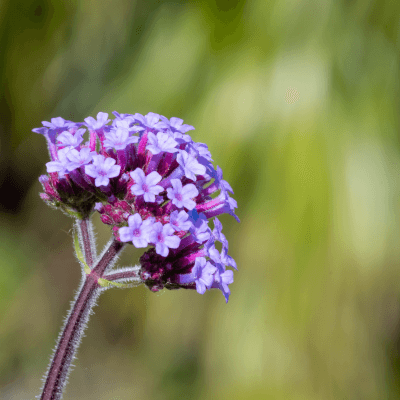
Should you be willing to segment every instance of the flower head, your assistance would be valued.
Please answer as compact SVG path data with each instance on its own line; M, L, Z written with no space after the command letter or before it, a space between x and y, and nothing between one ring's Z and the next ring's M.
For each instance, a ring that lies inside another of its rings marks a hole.
M88 117L80 124L59 117L43 123L43 127L34 129L48 140L51 161L46 164L48 175L39 178L45 192L41 194L42 199L74 216L87 217L94 211L98 212L102 222L112 227L112 231L117 240L140 248L151 247L140 258L140 278L153 291L182 288L193 289L202 294L214 288L221 290L227 301L230 294L229 286L233 281L233 272L230 268L237 269L236 262L228 253L228 240L222 232L222 225L217 217L225 212L238 219L235 213L238 203L230 196L234 193L228 182L224 180L221 167L214 168L210 152L206 144L194 142L187 132L195 129L190 125L184 124L182 119L174 117L170 119L156 113L140 114L121 114L113 112L115 119L110 120L107 113L99 112L96 118ZM89 142L84 140L85 128L78 129L84 124L88 129ZM222 249L216 246L216 242L222 242ZM213 218L214 225L212 230L209 223Z

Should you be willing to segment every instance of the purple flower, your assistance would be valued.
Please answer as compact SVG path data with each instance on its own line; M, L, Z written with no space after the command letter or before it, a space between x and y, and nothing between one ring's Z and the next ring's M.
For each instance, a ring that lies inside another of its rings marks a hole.
M199 193L194 184L189 184L182 187L182 182L178 179L171 179L172 188L167 188L167 197L172 200L172 202L176 207L181 208L185 207L189 210L193 209L196 205L195 201L192 200L192 198L196 197Z
M104 147L107 149L110 148L114 148L117 150L123 150L128 145L132 143L137 143L140 137L134 136L129 136L129 130L124 127L118 127L120 128L113 129L109 132L105 133Z
M117 162L112 158L106 158L101 155L93 155L93 164L85 165L85 173L95 179L95 187L103 186L107 186L109 183L109 179L116 177L120 174L121 166L117 165L113 165Z
M229 195L227 191L220 191L222 192L219 197L222 197L225 201L225 207L232 216L239 222L240 222L239 218L237 216L234 211L234 209L238 207L237 205L237 201L231 197Z
M185 284L195 282L196 286L196 289L199 294L204 294L206 291L206 289L210 289L213 284L214 280L214 274L218 269L214 266L203 257L197 257L194 265L190 274L185 274L179 275L179 284Z
M167 131L168 133L171 132L171 136L180 144L184 143L185 144L192 143L192 139L191 139L190 135L179 133L181 132L176 132Z
M197 152L199 156L204 158L208 161L212 161L211 154L209 150L207 145L203 143L193 143L192 145Z
M144 130L144 128L140 126L136 125L131 125L135 123L135 120L133 116L128 116L123 119L117 119L113 121L113 128L111 129L122 128L128 130L130 134L132 133L136 133Z
M219 183L221 191L224 192L229 192L233 194L234 193L232 188L227 181L223 180L223 173L222 169L218 166L217 167L215 178L218 183Z
M108 118L108 113L99 112L97 115L97 120L90 116L84 119L86 125L90 130L95 131L102 129L110 121Z
M236 270L237 270L237 266L235 261L232 257L227 254L227 247L223 247L220 257L221 257L221 262L226 266L230 266Z
M156 246L156 253L166 258L169 252L169 248L175 249L179 247L180 239L178 236L173 235L174 231L173 227L170 224L162 225L160 221L153 224L151 232L149 234L149 241Z
M138 113L134 114L133 116L136 122L137 122L144 127L150 129L154 129L159 130L167 127L163 122L159 122L160 118L160 115L155 113L151 112L144 116Z
M66 120L65 120L61 117L51 118L51 122L43 121L42 122L43 126L50 128L48 129L57 130L61 130L61 129L65 130L71 127L71 124L75 124L70 121Z
M175 231L188 231L189 229L192 225L192 223L188 220L189 216L185 211L181 210L181 211L176 210L171 213L169 222Z
M209 240L211 236L211 230L208 226L208 221L204 213L198 213L195 208L189 211L189 220L193 223L189 230L192 235L197 243L203 243Z
M220 221L215 216L214 221L214 229L212 232L215 239L227 246L228 244L228 242L225 236L222 232L222 225Z
M157 185L160 181L162 177L155 171L151 172L149 175L145 176L145 174L141 168L136 168L135 171L130 172L130 174L135 183L131 188L132 194L136 196L143 195L146 202L155 202L155 195L157 195L165 189L161 186Z
M160 116L162 121L167 125L172 132L179 132L183 134L190 130L194 130L195 129L192 125L183 124L183 120L179 118L173 117L169 120L166 117Z
M148 246L149 240L149 234L152 230L152 226L154 223L154 218L149 218L143 221L140 215L137 213L128 217L128 222L129 226L120 228L119 231L120 238L122 242L128 242L132 241L133 245L137 248L143 248Z
M67 167L68 161L66 155L70 150L69 148L63 148L63 149L57 151L58 159L58 160L53 161L46 163L47 171L49 173L54 172L58 172L59 176L64 176L67 172Z
M199 220L190 228L190 231L194 237L196 242L201 243L206 242L204 241L210 240L209 239L211 235L211 230L208 226L208 222L207 221Z
M67 163L67 167L68 171L73 171L74 169L79 168L90 163L93 159L93 154L97 154L95 152L91 152L89 148L83 148L79 151L75 149L71 149L67 154L67 158L69 162Z
M221 259L219 251L216 249L214 244L212 244L208 249L208 255L215 263L219 264L221 263Z
M227 270L221 273L217 271L215 274L215 279L211 287L212 288L217 288L221 290L225 297L226 303L228 303L230 292L230 290L228 286L229 284L233 283L234 279L233 278L233 271L231 270Z
M179 150L175 147L179 144L168 134L163 132L159 132L156 134L149 132L148 136L148 140L146 148L151 151L152 155L158 154L162 152L170 153L174 153Z
M177 156L177 161L183 170L186 177L191 180L196 181L196 175L202 175L206 172L206 168L197 161L195 157L182 150Z
M58 135L57 140L59 142L64 146L75 147L77 147L82 143L83 139L82 135L84 134L86 130L82 128L83 129L78 129L74 134L68 131L64 131L60 134Z
M75 123L69 120L65 120L60 117L55 118L51 118L51 122L46 121L42 121L42 123L45 128L37 128L33 129L34 132L42 134L47 135L50 140L50 142L55 143L55 139L57 135L64 131L68 130L72 128L76 128L83 124L79 123Z

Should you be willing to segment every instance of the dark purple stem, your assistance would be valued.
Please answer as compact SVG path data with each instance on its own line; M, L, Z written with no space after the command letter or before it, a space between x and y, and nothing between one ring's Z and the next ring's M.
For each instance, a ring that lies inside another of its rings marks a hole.
M84 255L85 255L85 260L89 267L92 267L93 263L92 244L93 240L90 235L92 233L88 230L91 229L91 221L88 219L81 219L83 220L78 220L77 223L79 226L82 238Z
M124 244L114 239L111 243L106 251L103 255L101 259L92 270L92 274L96 274L99 277L103 278L103 274L104 274L107 268L114 259L117 256L124 246Z
M88 274L84 282L73 306L62 333L47 376L40 400L61 400L62 392L71 362L76 351L84 328L88 320L90 309L93 307L95 300L99 294L100 287L97 283L97 278Z
M122 249L124 245L114 239L89 275L84 275L84 279L79 292L68 316L50 366L40 400L57 400L61 399L62 393L71 363L75 353L79 345L82 334L86 326L91 310L95 304L96 300L100 293L101 286L98 283L98 279L102 277L108 266L112 264L118 254ZM82 236L88 238L89 243L85 245L85 239L83 239L85 250L85 255L92 254L91 249L91 236L89 231L84 229L88 225L81 222L80 227L82 232Z
M107 274L109 275L104 275L103 278L109 281L124 280L132 280L136 277L139 282L139 275L137 270L128 270L126 271L118 272Z

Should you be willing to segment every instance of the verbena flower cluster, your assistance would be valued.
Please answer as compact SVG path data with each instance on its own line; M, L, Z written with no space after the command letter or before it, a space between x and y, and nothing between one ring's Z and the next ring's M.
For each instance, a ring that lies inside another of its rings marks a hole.
M142 114L121 114L113 112L115 119L110 120L107 113L99 112L96 119L89 117L82 123L76 123L59 117L43 123L43 127L32 130L43 135L47 140L51 161L46 164L48 174L39 178L45 192L40 195L46 202L80 218L87 218L94 210L98 212L103 223L110 225L117 240L130 243L139 248L151 247L140 259L141 266L140 277L153 292L165 288L192 288L203 295L207 289L220 288L227 302L230 294L229 284L233 283L233 271L227 267L237 269L235 261L228 254L228 242L222 231L222 226L217 216L223 213L231 214L240 222L234 211L238 203L229 195L234 193L231 186L225 181L220 167L214 168L207 144L194 142L187 132L195 129L178 118L168 118L154 113ZM210 228L208 222L213 218L214 228ZM83 138L88 130L88 139Z

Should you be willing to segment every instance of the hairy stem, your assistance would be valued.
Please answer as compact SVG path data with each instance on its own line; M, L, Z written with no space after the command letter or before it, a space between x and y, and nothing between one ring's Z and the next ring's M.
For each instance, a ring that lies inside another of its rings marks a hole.
M99 277L103 278L103 275L107 269L112 263L116 256L120 253L124 246L124 244L114 239L109 245L107 249L103 254L102 258L100 260L93 269L91 272Z
M142 281L139 275L139 273L140 267L138 266L136 267L123 268L121 269L112 271L112 272L103 276L103 278L109 281L115 281L127 283L133 282L131 283L141 283Z
M62 396L62 392L72 360L79 344L84 329L87 323L91 308L93 307L100 292L100 288L95 277L88 275L85 279L77 297L72 307L59 340L52 362L50 366L40 400L59 400Z
M90 219L81 219L83 220L76 219L76 225L78 233L84 254L86 262L91 269L94 261L94 257L96 257L95 251L93 231L92 224Z
M89 274L83 274L82 284L68 315L62 332L59 337L58 343L46 377L40 400L61 400L62 393L71 364L81 340L83 332L86 327L91 312L102 289L98 282L99 278L103 278L104 273L109 266L113 264L116 258L124 245L115 240L112 240L100 259ZM82 230L82 224L80 224L80 230L82 237L83 246L85 246L85 238L88 238L88 246L84 249L86 258L89 262L88 254L92 255L92 237L85 224Z

